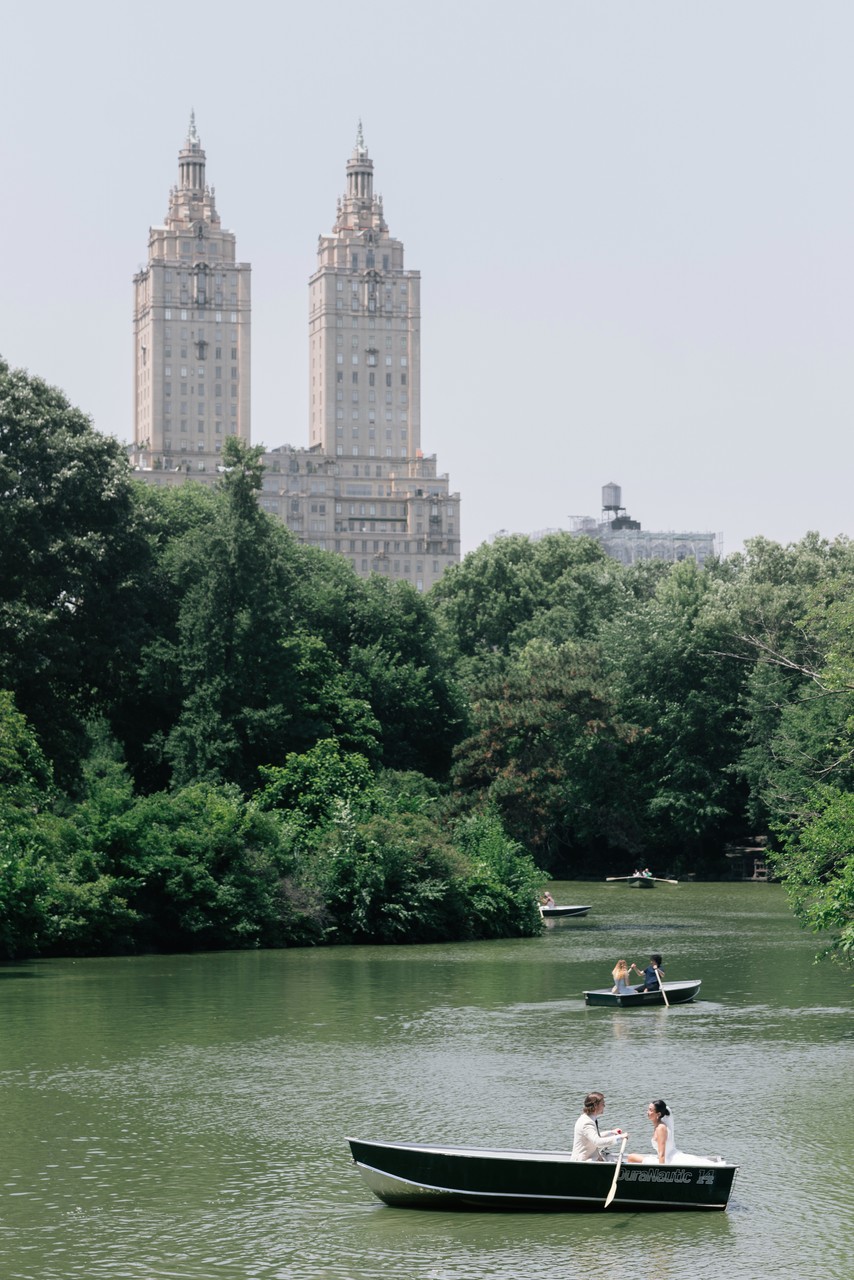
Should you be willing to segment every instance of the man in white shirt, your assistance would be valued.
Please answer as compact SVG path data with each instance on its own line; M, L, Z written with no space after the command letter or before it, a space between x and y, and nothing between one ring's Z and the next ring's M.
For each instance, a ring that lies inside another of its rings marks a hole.
M586 1097L583 1104L583 1110L574 1127L574 1138L571 1159L581 1161L601 1161L610 1158L605 1153L619 1146L623 1136L620 1129L599 1130L598 1118L604 1113L605 1100L601 1092L591 1092Z

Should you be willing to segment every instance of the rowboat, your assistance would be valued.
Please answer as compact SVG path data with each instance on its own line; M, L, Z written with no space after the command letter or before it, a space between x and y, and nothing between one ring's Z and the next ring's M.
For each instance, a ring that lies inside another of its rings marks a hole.
M585 1004L613 1007L632 1008L653 1005L663 1005L665 1001L661 990L617 994L610 988L584 991ZM679 1004L693 1000L700 990L701 980L666 981L663 985L669 1004Z
M624 882L628 887L633 888L650 889L655 888L657 883L664 883L674 885L678 884L678 881L674 879L640 874L635 874L627 876L612 876L606 877L606 882Z
M543 919L549 922L555 921L567 918L585 916L591 909L590 905L557 905L553 906L543 906L540 908Z
M654 1165L573 1161L569 1152L482 1148L348 1139L352 1158L371 1191L386 1204L395 1207L449 1210L603 1212L613 1185L615 1193L607 1208L620 1211L725 1210L738 1166L721 1161L698 1165L684 1164Z

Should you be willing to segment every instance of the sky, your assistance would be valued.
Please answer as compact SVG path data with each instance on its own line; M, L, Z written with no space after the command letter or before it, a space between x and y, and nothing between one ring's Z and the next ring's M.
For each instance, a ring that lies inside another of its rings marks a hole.
M600 514L602 485L620 483L626 511L647 529L713 531L726 555L757 534L787 544L815 529L825 537L854 533L849 495L854 415L854 75L854 7L849 0L444 0L305 5L210 1L190 5L2 0L3 75L0 79L0 356L63 389L101 431L128 442L132 435L132 277L147 258L148 227L162 223L192 108L223 225L236 232L238 259L252 264L252 439L267 446L308 444L308 279L315 268L317 236L330 231L360 118L389 227L422 277L422 446L461 495L463 553L498 533L568 527L572 516Z

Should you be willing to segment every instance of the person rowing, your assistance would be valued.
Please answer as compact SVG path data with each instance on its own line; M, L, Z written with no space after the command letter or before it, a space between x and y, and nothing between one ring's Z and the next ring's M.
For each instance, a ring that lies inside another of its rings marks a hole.
M659 990L664 977L664 973L661 967L662 963L662 956L658 953L652 953L650 957L650 963L642 970L633 962L629 969L635 971L638 975L643 977L643 983L634 989L639 993L650 992Z

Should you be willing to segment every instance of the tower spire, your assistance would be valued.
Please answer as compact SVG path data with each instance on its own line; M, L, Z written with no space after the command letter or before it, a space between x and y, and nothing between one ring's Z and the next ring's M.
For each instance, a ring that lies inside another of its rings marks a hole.
M196 126L194 109L191 109L187 138L179 154L179 189L196 193L205 193L205 153L202 148Z
M360 117L358 122L356 142L354 150L354 158L367 158L367 149L364 140L362 121Z

